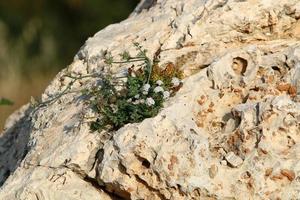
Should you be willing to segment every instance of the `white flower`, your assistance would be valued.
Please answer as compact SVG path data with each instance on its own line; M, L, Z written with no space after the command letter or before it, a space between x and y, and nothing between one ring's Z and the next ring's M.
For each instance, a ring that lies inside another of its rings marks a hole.
M148 91L150 88L151 87L150 84L146 83L148 84L143 85L143 90L148 92Z
M158 80L157 79L156 84L160 86L161 85L164 83L160 80Z
M143 91L148 92L151 86L149 85L151 84L145 84L143 87Z
M154 99L150 97L151 98L147 98L146 100L146 104L149 106L151 106L155 104L155 103Z
M145 103L145 100L144 99L140 99L139 102L141 104Z
M181 81L176 77L173 77L171 82L175 88L176 87L179 86Z
M132 102L132 98L130 98L126 100L128 101L126 102L131 103Z
M168 91L164 91L163 94L163 98L166 99L170 97L170 92Z
M154 92L156 93L163 92L164 91L162 87L161 86L157 86L156 88L155 86Z
M143 99L138 99L140 100L135 100L133 103L134 105L141 104L145 103L145 100Z
M135 99L139 99L140 95L138 94L134 96Z
M144 86L143 84L142 91L143 89L142 93L145 95L147 95L150 88L151 87L150 84L145 84Z

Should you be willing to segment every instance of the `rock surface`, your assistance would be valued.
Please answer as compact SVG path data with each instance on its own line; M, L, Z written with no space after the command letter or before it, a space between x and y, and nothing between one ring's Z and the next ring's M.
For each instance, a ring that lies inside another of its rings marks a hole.
M65 74L84 75L105 70L103 56L108 50L115 56L125 50L134 52L133 42L139 42L152 56L160 49L160 64L171 62L185 71L184 84L180 91L166 103L164 108L157 116L136 124L129 124L115 132L91 133L88 125L82 116L93 115L92 111L76 93L65 95L55 102L32 113L30 108L26 106L8 120L6 128L0 139L0 180L3 184L0 191L0 200L10 200L111 199L282 199L298 199L300 195L300 22L300 2L296 0L206 0L159 0L155 1L143 0L128 19L118 24L110 25L88 40L75 57L74 62L57 76L46 90L42 97L44 101L64 90L70 80L61 77ZM72 87L75 90L89 85L98 80L85 79ZM111 70L115 72L126 66L114 66Z

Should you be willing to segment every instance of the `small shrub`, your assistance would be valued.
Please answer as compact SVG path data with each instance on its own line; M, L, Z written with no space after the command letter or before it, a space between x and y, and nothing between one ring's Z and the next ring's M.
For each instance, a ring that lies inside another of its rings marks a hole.
M91 128L93 131L100 130L116 130L128 123L133 123L140 122L146 118L155 117L163 106L164 101L175 94L179 90L182 85L181 79L183 75L181 71L177 69L172 63L167 64L163 69L159 67L155 58L153 64L146 54L146 52L139 44L135 43L138 53L136 56L132 56L127 52L121 53L121 61L114 61L113 57L109 54L106 57L106 63L108 64L137 63L137 66L133 65L126 73L125 77L111 76L104 77L100 87L95 87L87 93L91 98L90 102L95 109L98 115L96 120L91 123Z
M71 88L76 81L87 78L101 78L100 86L95 86L91 88L82 89L82 94L87 97L88 101L97 113L96 119L92 121L90 126L92 131L111 130L117 130L126 124L140 122L145 119L156 116L166 100L177 92L182 86L182 82L183 74L180 70L176 68L174 64L170 63L163 67L159 67L156 57L152 61L147 56L147 51L143 49L138 43L134 43L138 52L136 56L132 56L126 51L120 55L121 60L116 62L110 53L106 53L105 61L107 65L132 63L133 65L126 72L123 76L108 74L91 74L76 77L66 73L65 77L73 79L62 92L55 95L44 102L40 102L33 99L31 105L34 107L33 112L37 111L40 108L56 102L59 98L68 93L72 93Z

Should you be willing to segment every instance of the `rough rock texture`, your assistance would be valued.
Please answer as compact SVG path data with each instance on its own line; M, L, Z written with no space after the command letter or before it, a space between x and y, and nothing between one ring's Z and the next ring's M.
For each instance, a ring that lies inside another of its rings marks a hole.
M100 72L106 69L103 59L105 52L109 51L116 55L125 50L134 52L132 42L139 42L152 55L160 51L160 64L172 62L183 70L186 76L182 89L165 104L165 108L155 117L138 124L129 124L115 132L90 133L88 124L83 116L93 116L93 112L76 93L65 95L57 101L32 113L28 106L10 118L0 140L0 182L4 183L0 191L0 199L44 200L77 199L184 199L298 199L300 195L300 22L300 2L296 0L202 0L165 0L147 1L141 2L129 18L121 23L109 26L88 40L75 57L74 62L54 79L43 95L44 101L63 90L71 80L61 77L67 72L84 75L94 72ZM74 90L93 84L97 80L85 79L72 86ZM115 66L111 70L115 72L126 66Z

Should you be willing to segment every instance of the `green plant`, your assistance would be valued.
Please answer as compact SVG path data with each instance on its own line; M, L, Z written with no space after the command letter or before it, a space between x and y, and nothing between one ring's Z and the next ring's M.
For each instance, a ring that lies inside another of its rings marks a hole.
M133 63L137 64L128 69L126 75L122 77L114 76L107 76L103 78L102 83L100 87L95 87L87 93L91 98L90 103L95 109L98 115L96 120L91 123L91 128L93 131L100 130L116 130L128 123L133 123L140 122L146 118L154 117L163 106L164 101L177 92L182 85L180 80L182 77L182 72L170 63L162 69L158 66L156 58L153 59L153 63L146 54L148 52L142 48L138 43L134 43L135 46L138 52L136 56L131 56L127 51L120 55L121 59L120 61L114 61L113 57L108 53L105 59L106 63L110 65L114 64Z
M13 105L14 104L11 100L4 98L0 98L0 106L7 105Z
M82 94L87 97L89 104L93 107L96 114L95 120L91 122L91 130L95 131L108 130L116 130L128 123L133 123L140 122L145 119L156 116L162 107L165 100L172 96L181 88L182 84L183 73L173 64L169 63L165 66L159 67L156 55L152 60L147 56L147 51L143 49L138 43L134 43L138 53L133 57L126 51L120 54L121 60L116 62L111 54L107 53L105 57L105 63L111 66L114 64L126 64L130 63L133 65L123 74L113 74L109 73L105 74L90 74L82 76L73 76L69 73L64 76L72 79L63 91L43 102L39 102L33 99L31 105L35 108L33 112L44 106L54 103L61 97L66 94L75 92L71 90L72 86L76 81L87 78L100 78L101 81L99 85L81 90Z

